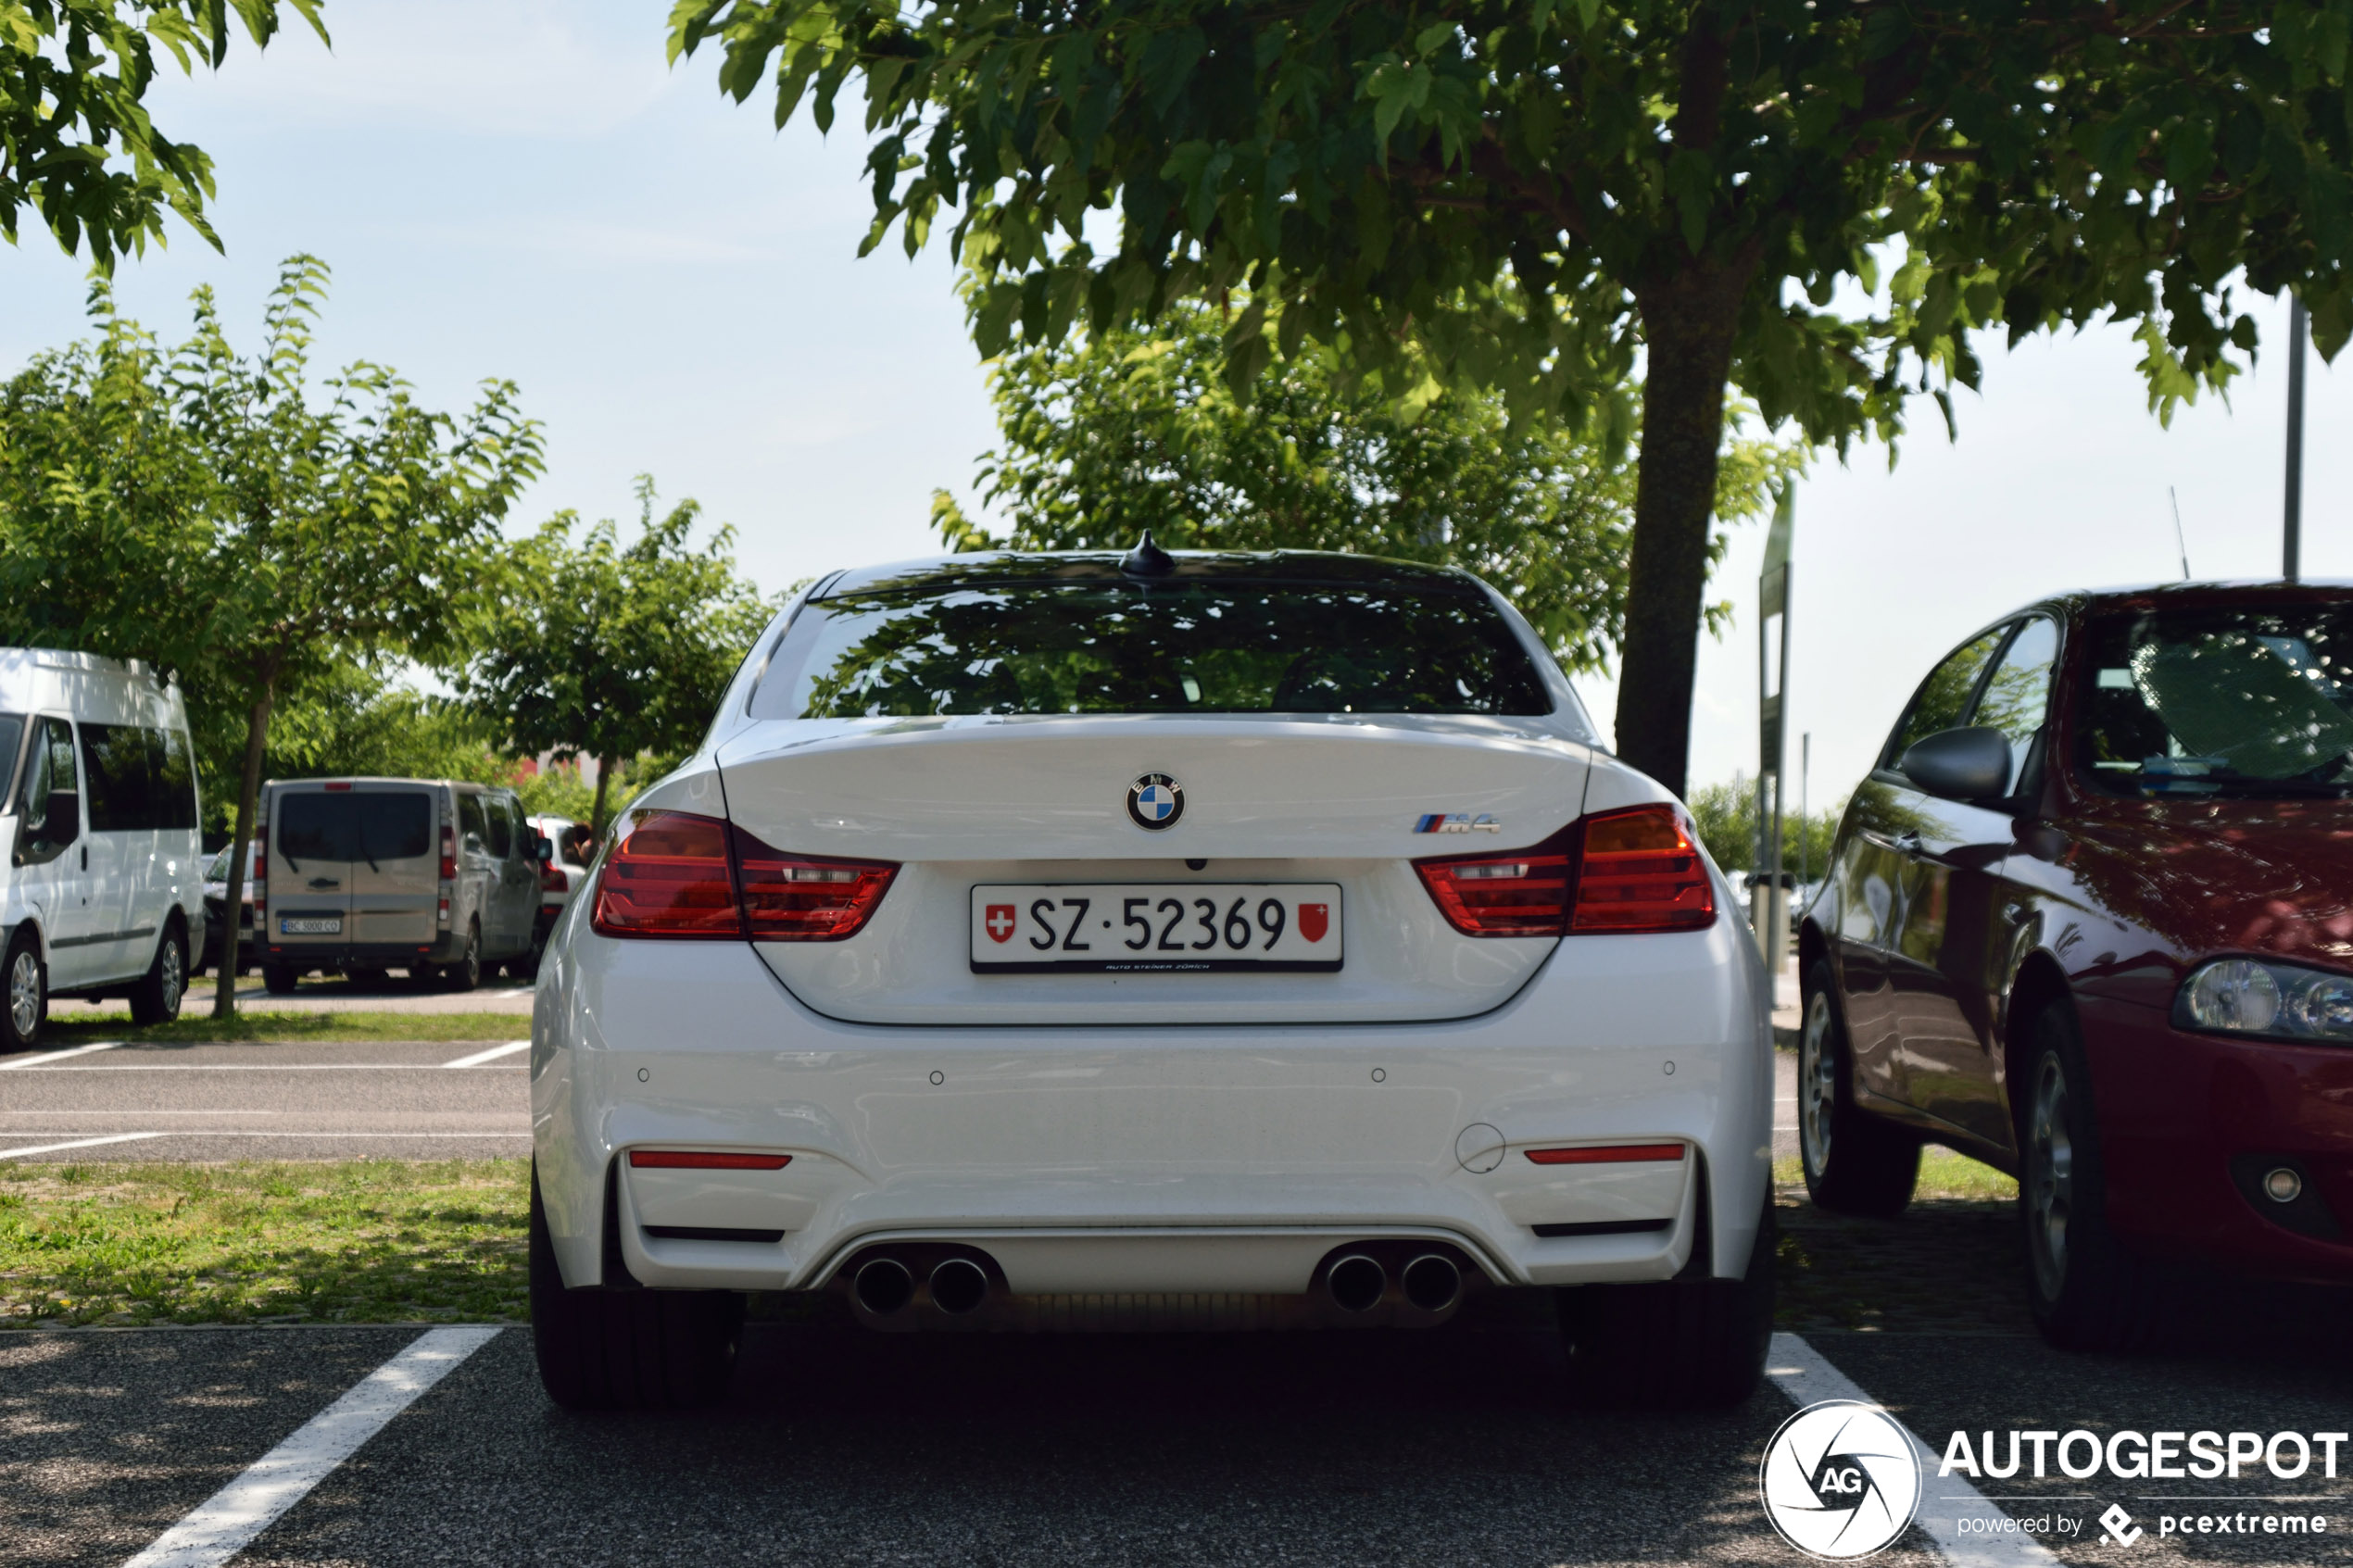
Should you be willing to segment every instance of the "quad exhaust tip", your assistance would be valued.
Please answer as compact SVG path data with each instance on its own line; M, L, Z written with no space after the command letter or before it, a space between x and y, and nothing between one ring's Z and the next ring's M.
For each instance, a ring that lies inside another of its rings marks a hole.
M945 1313L961 1316L975 1311L986 1301L988 1291L988 1276L978 1264L966 1258L950 1258L937 1265L928 1276L932 1303Z
M870 1311L879 1316L887 1316L902 1309L912 1300L914 1291L913 1276L904 1264L894 1259L878 1257L865 1263L856 1273L852 1286L859 1302Z
M1327 1273L1326 1286L1332 1301L1345 1311L1366 1312L1378 1304L1387 1289L1388 1278L1386 1272L1378 1261L1363 1253L1351 1253L1335 1261Z
M1432 1253L1419 1256L1408 1262L1401 1276L1404 1295L1412 1305L1426 1311L1440 1312L1453 1305L1461 1294L1463 1278L1459 1268L1451 1259L1440 1254Z

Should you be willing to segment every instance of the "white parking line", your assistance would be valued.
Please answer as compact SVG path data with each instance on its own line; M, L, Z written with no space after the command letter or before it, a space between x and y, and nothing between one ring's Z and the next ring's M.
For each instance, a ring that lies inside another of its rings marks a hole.
M100 1065L62 1065L43 1070L53 1073L275 1073L314 1071L345 1072L433 1072L453 1064L433 1063L235 1063L232 1064L128 1062ZM528 1069L519 1065L510 1068L490 1067L489 1071L524 1072Z
M124 1568L212 1568L228 1562L426 1390L499 1333L497 1326L439 1328L428 1331L341 1397L124 1564Z
M13 1148L0 1149L0 1159L17 1158L155 1138L167 1135L155 1132L143 1132L94 1137Z
M67 1059L116 1048L125 1043L119 1041L109 1041L19 1058L0 1062L0 1072L28 1069Z
M532 1042L528 1039L509 1042L463 1058L442 1064L445 1068L455 1069L472 1068L530 1047Z
M1962 1532L1961 1521L2000 1522L2008 1516L1962 1478L1933 1474L1943 1458L1899 1421L1923 1467L1923 1486L1915 1523L1931 1537L1943 1559L1959 1568L2057 1568L2058 1559L2023 1534ZM1811 1345L1795 1334L1775 1333L1772 1337L1766 1375L1799 1408L1827 1399L1847 1399L1876 1406L1880 1403L1830 1363Z

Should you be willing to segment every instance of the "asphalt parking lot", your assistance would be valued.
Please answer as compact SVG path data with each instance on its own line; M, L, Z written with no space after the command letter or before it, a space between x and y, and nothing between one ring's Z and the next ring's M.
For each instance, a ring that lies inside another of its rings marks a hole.
M522 1156L531 1151L522 1019L512 1042L156 1044L136 1039L0 1058L0 1159L71 1159L77 1161Z
M526 1329L472 1331L488 1338L252 1539L235 1562L247 1564L613 1562L1324 1563L1793 1562L1805 1561L1767 1529L1755 1499L1758 1455L1806 1387L1769 1386L1731 1413L1675 1418L1564 1410L1557 1343L1539 1323L1460 1324L1443 1331L1237 1336L885 1336L837 1324L752 1324L730 1403L711 1412L592 1417L555 1411L538 1392ZM0 1339L0 1564L116 1564L133 1557L421 1334L415 1327L25 1333ZM2230 1361L2074 1359L2018 1339L1818 1336L1810 1346L1936 1446L1954 1426L2342 1428L2353 1387L2347 1370ZM2294 1540L2141 1536L2126 1548L2103 1538L2095 1516L2117 1501L2145 1526L2161 1508L2149 1483L1989 1482L2012 1517L2074 1519L2086 1536L2054 1542L2061 1562L2322 1562L2351 1557L2347 1482L2172 1485L2219 1509L2274 1509L2254 1493L2291 1493L2333 1528ZM1944 1548L1919 1525L1876 1562L2037 1562L2015 1544ZM1952 1505L1931 1468L1923 1512Z

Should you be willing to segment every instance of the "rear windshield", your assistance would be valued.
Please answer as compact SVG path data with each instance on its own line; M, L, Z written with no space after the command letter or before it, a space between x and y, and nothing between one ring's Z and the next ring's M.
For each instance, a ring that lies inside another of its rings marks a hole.
M2353 606L2325 604L2257 608L2164 609L2095 619L2088 625L2089 664L2081 745L2082 768L2095 784L2109 792L2142 796L2341 797L2353 790Z
M422 792L318 793L282 794L274 806L279 853L290 861L371 861L416 859L429 853L433 818L431 799Z
M795 621L750 706L753 717L775 719L1178 712L1547 714L1553 704L1533 662L1494 605L1478 592L1325 583L1200 581L1158 583L1029 583L925 592L857 593L810 604Z

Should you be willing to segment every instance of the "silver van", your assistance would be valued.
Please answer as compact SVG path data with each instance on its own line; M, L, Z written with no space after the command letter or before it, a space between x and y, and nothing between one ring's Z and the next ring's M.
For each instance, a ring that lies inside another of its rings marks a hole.
M377 778L271 780L263 791L258 839L263 848L253 916L258 961L270 992L291 993L303 974L325 971L370 984L400 968L415 982L467 991L504 962L528 967L540 894L540 842L510 790L461 782Z
M128 998L135 1023L166 1022L178 1014L192 954L201 948L205 928L195 761L181 693L143 663L57 650L0 648L0 835L8 850L0 896L0 1050L23 1049L38 1042L51 996Z

